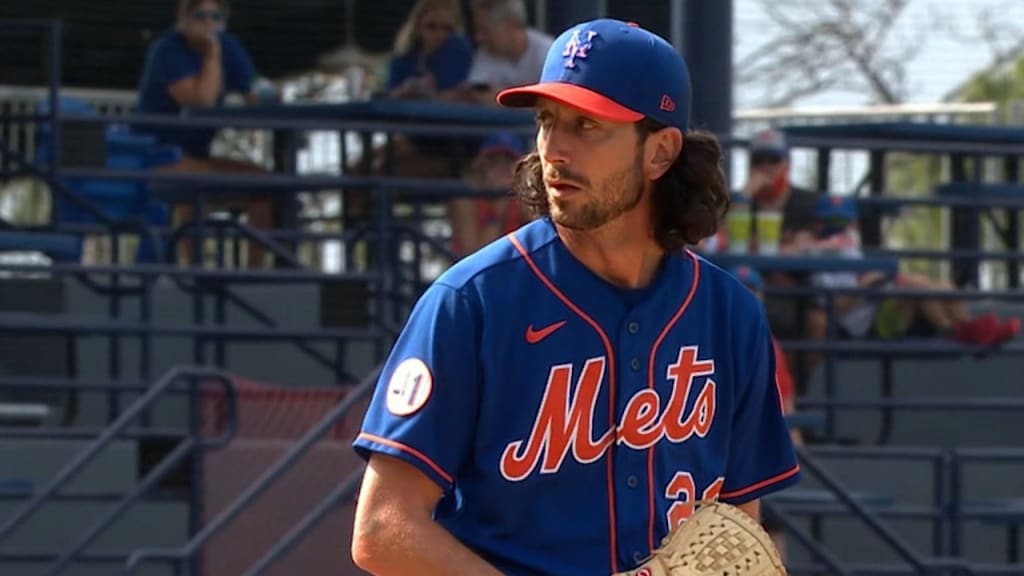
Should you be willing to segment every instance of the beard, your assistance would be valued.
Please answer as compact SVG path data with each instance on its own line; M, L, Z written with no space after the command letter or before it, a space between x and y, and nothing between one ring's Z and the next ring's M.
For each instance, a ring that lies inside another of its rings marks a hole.
M597 229L635 208L640 202L643 192L643 175L640 161L642 157L638 154L638 158L625 169L606 178L596 186L588 186L568 199L562 200L549 196L550 216L555 223L568 229L583 231Z

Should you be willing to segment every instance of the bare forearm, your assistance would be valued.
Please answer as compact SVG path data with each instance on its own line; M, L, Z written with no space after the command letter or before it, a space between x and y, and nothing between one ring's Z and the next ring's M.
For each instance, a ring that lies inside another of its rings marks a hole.
M197 104L205 106L212 106L216 104L222 84L222 70L219 53L212 53L205 56L202 68L199 75L196 79L196 95L198 100Z
M365 540L354 548L355 559L359 567L375 576L404 576L412 573L421 576L502 576L500 572L462 544L441 526L429 520L417 523L405 521L393 523L401 528Z

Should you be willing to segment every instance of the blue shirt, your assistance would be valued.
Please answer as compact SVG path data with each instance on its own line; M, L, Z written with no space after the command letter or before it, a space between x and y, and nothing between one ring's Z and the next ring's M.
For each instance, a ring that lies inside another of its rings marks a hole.
M436 90L441 91L453 89L460 85L467 79L473 58L473 48L464 35L452 33L440 47L427 57L424 63L424 70L419 69L418 62L420 53L418 45L404 54L394 56L390 61L387 89L391 90L399 86L409 78L421 76L427 72L434 77Z
M631 569L643 561L671 529L687 520L696 500L706 499L741 504L796 483L800 475L776 385L774 348L763 308L755 296L728 273L687 250L667 255L652 285L642 290L623 292L594 274L569 252L549 219L541 218L460 261L444 273L420 298L389 356L354 446L363 457L380 452L409 462L445 491L434 519L468 547L509 576L591 576Z
M189 47L183 34L177 30L167 32L152 43L148 51L144 68L139 84L137 110L141 114L180 115L182 108L169 93L169 87L180 80L198 75L202 69L203 57ZM247 92L251 90L256 73L252 60L238 39L228 33L220 33L223 85L217 100L217 106L221 105L227 91ZM211 128L136 126L133 131L154 135L161 143L179 146L184 154L196 157L208 157L210 144L217 131Z

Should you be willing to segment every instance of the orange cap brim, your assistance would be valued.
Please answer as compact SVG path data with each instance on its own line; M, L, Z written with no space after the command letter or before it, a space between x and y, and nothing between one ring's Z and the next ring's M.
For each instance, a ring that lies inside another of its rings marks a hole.
M643 115L587 88L574 84L562 82L547 82L507 89L497 94L497 102L503 106L515 108L533 107L538 97L544 97L578 109L593 117L615 122L636 122L643 119Z

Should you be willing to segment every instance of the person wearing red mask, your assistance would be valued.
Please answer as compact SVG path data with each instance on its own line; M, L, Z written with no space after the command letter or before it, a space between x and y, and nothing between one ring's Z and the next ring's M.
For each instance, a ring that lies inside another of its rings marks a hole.
M814 192L793 186L790 180L790 156L784 133L772 130L756 133L751 140L749 148L750 161L747 181L741 193L753 204L755 210L773 210L782 212L782 233L779 252L783 254L803 252L814 243L815 207L818 197Z
M815 235L817 193L792 185L790 178L790 153L784 134L774 130L766 130L756 134L751 138L748 150L750 162L747 181L740 192L755 213L759 211L778 211L782 213L781 233L778 253L783 254L799 254L809 252L817 241ZM806 336L806 326L800 321L798 298L790 296L771 296L763 300L770 324L777 337L784 339L798 339ZM794 286L807 285L810 279L807 274L797 273L765 272L764 283L769 286Z

